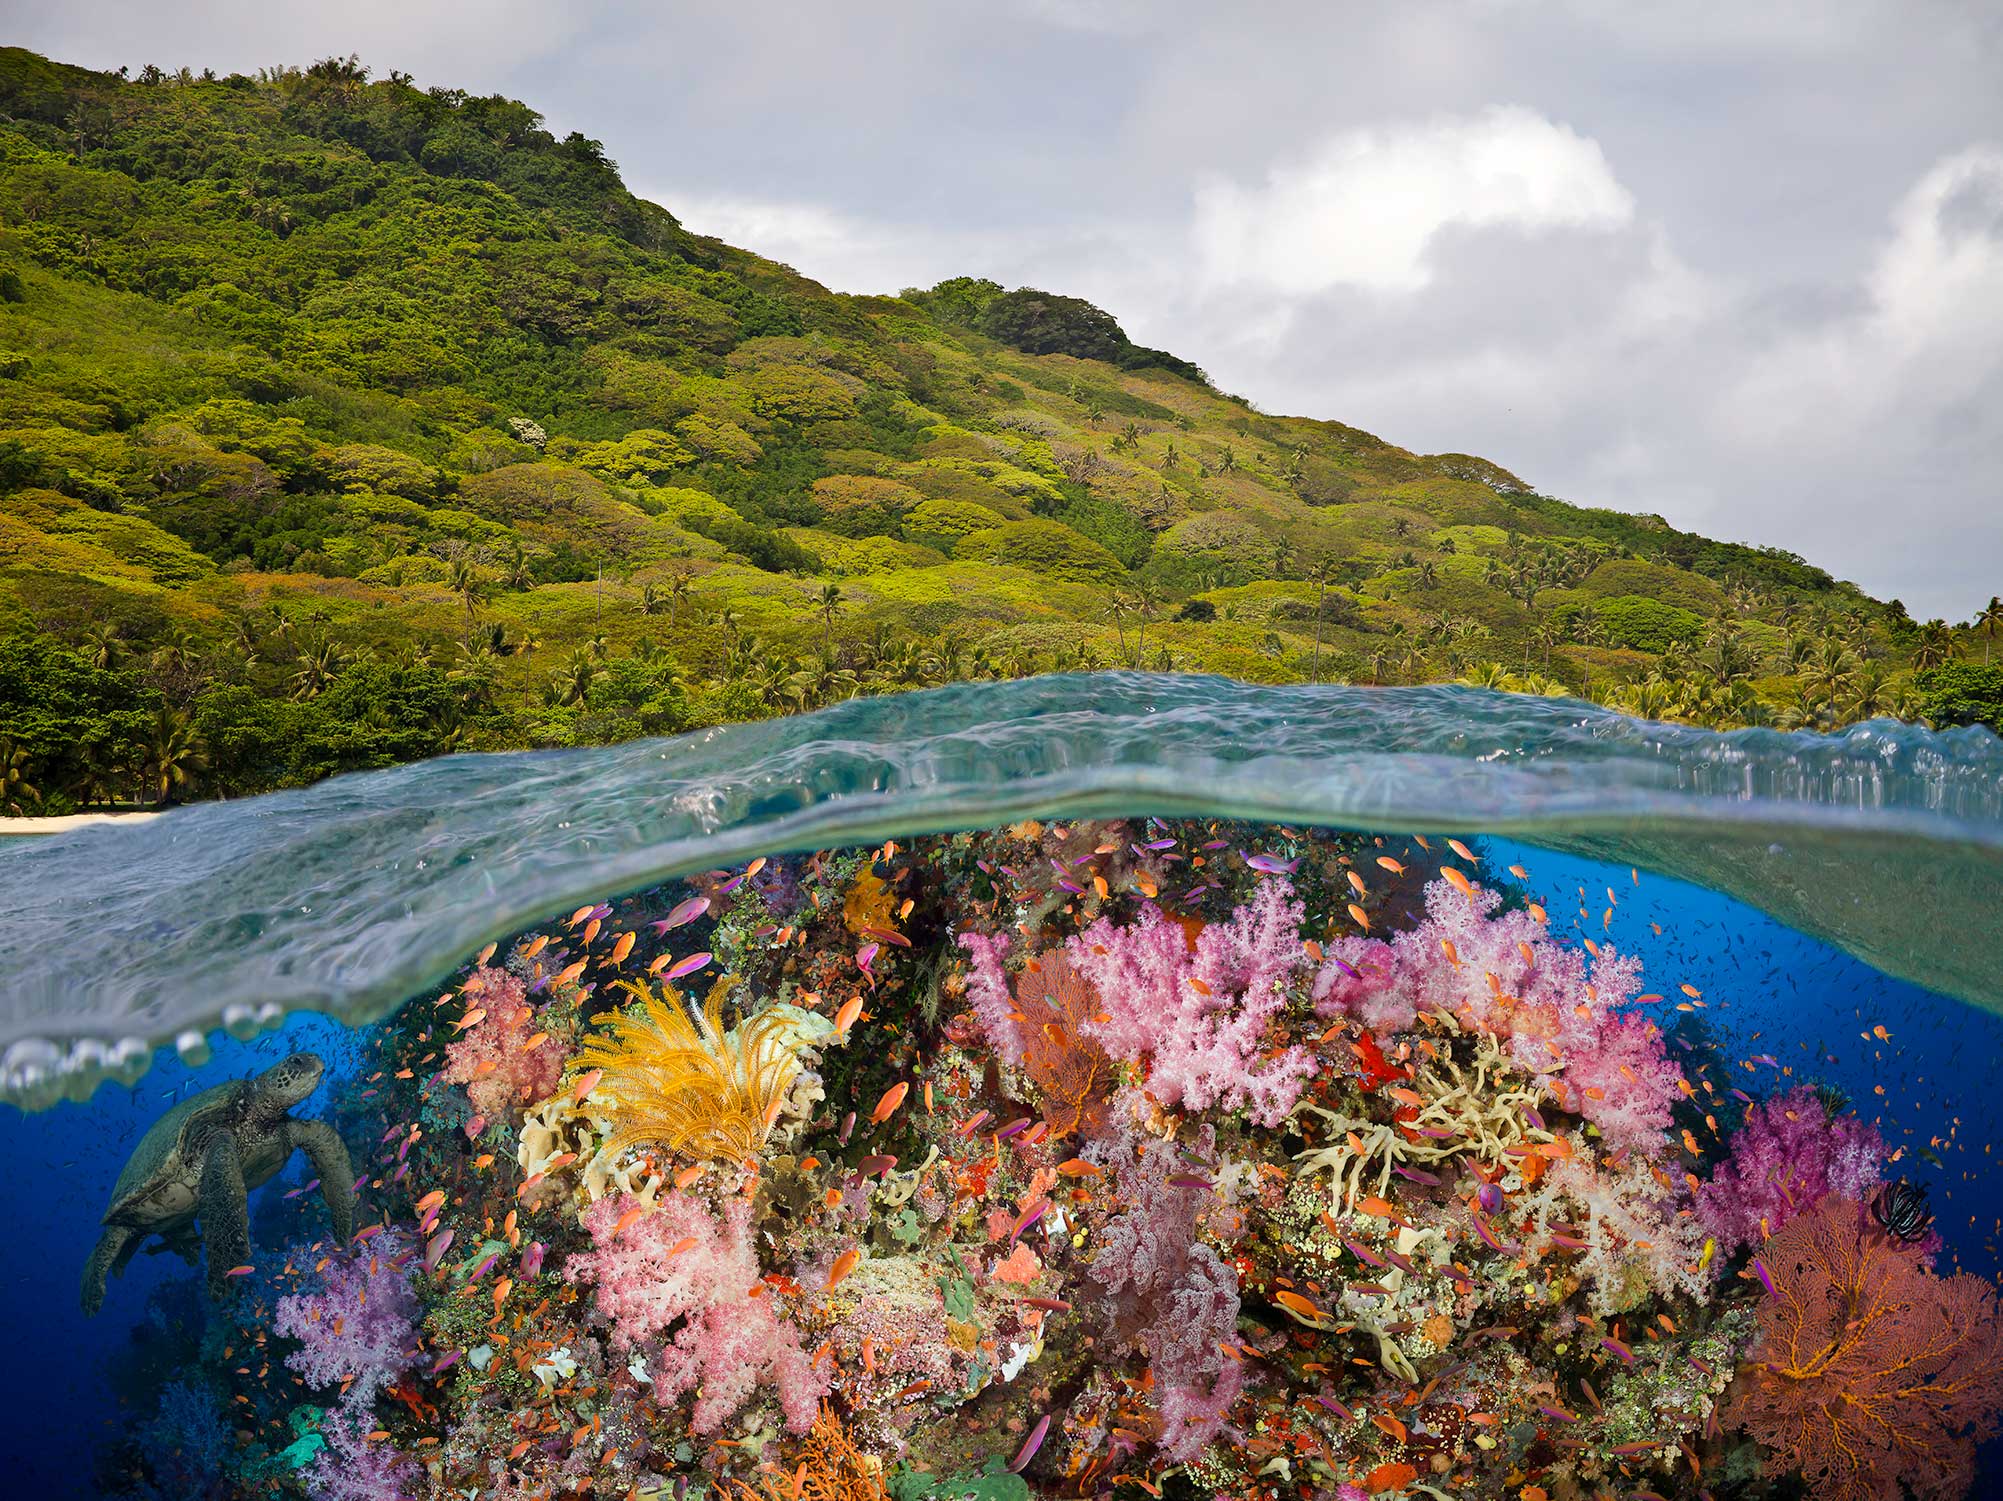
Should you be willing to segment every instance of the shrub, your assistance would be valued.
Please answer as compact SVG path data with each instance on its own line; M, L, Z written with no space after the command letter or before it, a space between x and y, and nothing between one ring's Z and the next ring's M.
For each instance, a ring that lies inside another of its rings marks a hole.
M1915 681L1923 716L1937 728L1968 725L1985 725L2003 735L2003 665L1981 665L1963 662L1953 662L1922 670Z

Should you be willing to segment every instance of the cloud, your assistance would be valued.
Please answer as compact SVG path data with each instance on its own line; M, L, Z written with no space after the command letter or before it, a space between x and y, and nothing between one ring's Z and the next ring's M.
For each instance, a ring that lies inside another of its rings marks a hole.
M1474 116L1351 130L1334 136L1307 159L1270 168L1262 186L1246 188L1217 177L1203 182L1196 191L1195 244L1204 275L1215 286L1253 286L1296 296L1345 284L1400 294L1423 291L1433 281L1427 254L1437 235L1448 226L1506 226L1522 230L1618 228L1633 220L1634 197L1617 181L1597 143L1528 109L1507 105Z

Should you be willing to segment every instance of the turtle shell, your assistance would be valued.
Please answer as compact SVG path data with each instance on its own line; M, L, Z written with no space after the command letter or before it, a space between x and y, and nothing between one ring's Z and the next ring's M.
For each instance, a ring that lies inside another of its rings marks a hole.
M230 1119L244 1084L240 1081L219 1085L183 1101L161 1116L139 1141L118 1180L102 1223L117 1223L144 1230L162 1229L194 1215L201 1162L193 1144L206 1141L209 1130L219 1119Z

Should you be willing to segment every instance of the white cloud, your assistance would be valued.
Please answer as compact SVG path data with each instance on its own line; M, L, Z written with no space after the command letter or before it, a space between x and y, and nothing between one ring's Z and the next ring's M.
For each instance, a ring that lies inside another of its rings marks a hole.
M1420 292L1433 281L1427 254L1438 232L1450 226L1508 226L1526 230L1619 228L1633 220L1635 200L1615 177L1597 143L1528 109L1509 105L1472 116L1343 131L1303 161L1271 168L1262 186L1243 187L1218 177L1203 182L1196 192L1196 246L1205 277L1218 286L1254 284L1278 293L1300 295L1346 285L1387 292Z

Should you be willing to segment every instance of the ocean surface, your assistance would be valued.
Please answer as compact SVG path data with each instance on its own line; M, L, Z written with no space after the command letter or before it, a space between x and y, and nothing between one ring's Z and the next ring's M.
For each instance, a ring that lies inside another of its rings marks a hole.
M1701 1033L1665 1023L1671 1045L1756 1096L1810 1078L1839 1090L1931 1192L1948 1264L1996 1278L2003 1198L1993 1154L2003 1123L2003 740L1875 722L1829 737L1640 723L1584 704L1460 689L1257 688L1212 678L1115 673L1066 675L851 702L814 715L589 751L447 758L253 800L181 808L151 823L0 844L0 931L14 960L0 975L0 1282L14 1359L0 1421L0 1465L14 1495L104 1495L92 1465L145 1397L161 1299L199 1296L199 1276L172 1256L138 1257L97 1319L80 1317L75 1291L113 1180L144 1129L176 1100L308 1048L330 1065L321 1100L358 1083L371 1040L484 946L587 905L751 859L1042 818L1160 817L1461 838L1493 869L1520 864L1554 931L1641 956L1651 989L1689 996ZM261 1237L314 1201L285 1195L312 1176L303 1158L253 1200Z

